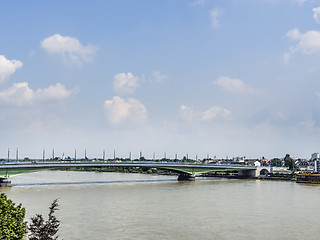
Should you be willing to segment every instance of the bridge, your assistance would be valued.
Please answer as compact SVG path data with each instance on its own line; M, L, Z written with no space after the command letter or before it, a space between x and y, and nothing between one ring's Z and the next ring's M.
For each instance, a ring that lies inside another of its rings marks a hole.
M108 167L132 167L155 168L178 173L178 181L187 180L195 180L195 177L205 173L216 172L227 172L234 171L238 173L237 177L246 178L255 177L257 168L255 166L241 165L233 165L229 164L225 165L217 164L190 163L172 162L150 161L125 161L121 162L107 161L72 161L68 162L58 161L43 161L33 162L15 161L17 162L5 163L0 164L0 186L10 186L11 184L9 177L22 174L44 170L49 170L61 168L80 167L90 168L95 167L95 168Z

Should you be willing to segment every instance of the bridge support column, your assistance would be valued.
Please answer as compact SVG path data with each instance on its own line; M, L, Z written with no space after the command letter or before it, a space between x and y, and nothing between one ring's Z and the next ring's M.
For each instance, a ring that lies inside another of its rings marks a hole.
M195 175L193 175L185 173L180 173L177 180L180 181L195 181Z
M0 187L12 187L11 180L8 178L0 178Z
M241 178L254 178L256 173L256 170L239 170L238 173L238 177Z

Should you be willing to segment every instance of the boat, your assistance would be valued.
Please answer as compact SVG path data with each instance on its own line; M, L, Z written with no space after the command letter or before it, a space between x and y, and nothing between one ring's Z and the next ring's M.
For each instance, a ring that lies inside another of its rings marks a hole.
M320 173L316 171L312 171L314 172L301 173L297 175L296 182L299 183L305 183L316 184L320 184Z
M0 178L0 187L12 187L11 180L7 178Z

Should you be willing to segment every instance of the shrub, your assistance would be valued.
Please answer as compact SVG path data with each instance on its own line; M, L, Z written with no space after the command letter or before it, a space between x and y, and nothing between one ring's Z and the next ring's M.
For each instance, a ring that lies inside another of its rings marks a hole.
M22 239L25 234L26 228L26 223L24 220L25 214L25 210L22 206L21 204L20 204L16 206L15 205L12 200L8 199L6 195L2 192L0 195L0 239L2 240L3 239L18 240Z
M40 214L36 214L36 216L31 218L31 222L29 226L28 227L29 232L30 230L30 234L28 235L30 240L53 240L58 239L58 236L55 236L59 230L60 222L54 215L55 211L58 210L58 201L59 200L55 199L49 208L48 220L45 221L42 215Z

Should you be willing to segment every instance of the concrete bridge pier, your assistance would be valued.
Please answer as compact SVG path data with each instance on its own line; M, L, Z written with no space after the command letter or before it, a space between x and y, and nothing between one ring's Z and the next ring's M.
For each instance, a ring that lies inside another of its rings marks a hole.
M256 170L238 170L238 177L241 178L254 178L256 175Z
M184 173L180 173L177 180L180 181L195 181L195 175Z
M11 180L8 178L0 178L0 187L12 187Z

